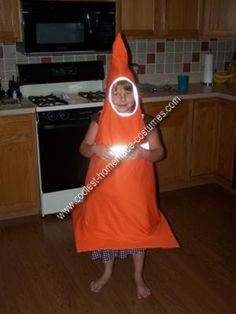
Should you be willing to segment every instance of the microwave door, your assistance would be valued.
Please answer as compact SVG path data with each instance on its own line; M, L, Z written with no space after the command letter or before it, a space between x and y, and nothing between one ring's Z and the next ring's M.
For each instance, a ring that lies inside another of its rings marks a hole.
M37 20L28 22L32 26L27 28L27 32L25 34L25 48L26 52L54 52L90 50L91 46L95 39L95 35L93 29L93 27L90 15L88 13L82 15L78 18L70 19L68 20L64 18L53 18L53 22L51 18L38 18Z
M113 41L115 37L115 13L113 12L105 12L107 13L101 12L96 12L95 17L96 25L97 35L96 33L97 39L97 43L99 44L99 48L102 50L109 50Z

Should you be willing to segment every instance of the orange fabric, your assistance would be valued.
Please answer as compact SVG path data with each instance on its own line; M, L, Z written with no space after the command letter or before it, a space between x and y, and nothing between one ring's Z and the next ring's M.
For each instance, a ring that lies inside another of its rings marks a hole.
M154 172L153 165L150 161L141 159L125 159L106 176L86 197L82 204L76 205L72 213L76 248L78 252L100 249L121 249L161 247L180 247L174 236L165 218L160 211L156 203L156 193ZM135 83L134 77L128 66L128 59L127 52L120 34L119 33L113 45L112 64L111 68L107 81L106 97L103 108L99 121L99 128L96 140L96 144L106 144L110 145L127 144L134 142L135 137L140 133L144 126L140 104L134 114L126 117L120 116L113 110L109 101L109 90L111 85L114 80L122 76L127 78ZM101 172L110 162L101 159L94 155L91 159L86 179L86 185Z

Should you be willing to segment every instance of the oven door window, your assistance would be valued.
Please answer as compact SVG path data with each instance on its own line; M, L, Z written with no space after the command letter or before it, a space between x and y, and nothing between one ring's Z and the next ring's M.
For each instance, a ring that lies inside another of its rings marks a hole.
M85 178L88 166L89 159L83 157L79 152L79 146L83 139L88 127L88 123L70 123L42 125L38 125L39 145L42 189L43 193L53 192L63 190L75 188L84 186Z

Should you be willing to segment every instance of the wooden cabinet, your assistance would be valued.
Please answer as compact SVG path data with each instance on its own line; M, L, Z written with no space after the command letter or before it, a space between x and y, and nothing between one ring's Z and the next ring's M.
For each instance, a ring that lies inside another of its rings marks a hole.
M182 100L159 124L164 145L166 149L166 158L156 164L161 191L184 187L211 182L219 182L229 187L232 185L234 161L235 157L236 133L236 102L221 99L207 98L209 99ZM154 103L144 103L144 111L154 117L162 111L166 112L166 107L169 102L158 102Z
M182 100L177 107L172 110L160 123L160 127L164 145L166 150L166 157L164 160L157 163L157 168L160 187L162 191L165 186L173 184L180 184L189 180L189 173L190 169L189 167L191 136L192 107L191 102ZM150 103L144 104L144 111L154 117L162 111L166 112L166 107L170 102L162 102L160 103Z
M201 37L202 35L211 36L236 36L236 1L234 0L184 0L117 0L117 31L122 31L128 38L188 38Z
M131 38L157 38L162 37L166 38L191 37L195 37L201 35L202 0L194 0L192 1L184 0L117 0L117 30L122 32L127 36Z
M184 38L189 37L197 37L201 35L202 21L202 15L203 11L202 4L202 0L190 0L192 1L186 0L165 0L165 24L164 28L165 32L165 37L177 38L180 37Z
M33 114L23 114L25 115L4 116L0 117L0 219L3 218L16 217L30 214L37 213L39 208L39 192L36 150L35 125L34 116Z
M204 15L204 35L213 36L236 36L236 0L205 0Z
M163 0L116 0L117 8L117 30L123 32L127 36L131 38L147 38L154 37L158 34L162 34L162 27L164 15L162 14L163 10Z
M217 121L218 117L217 104L217 99L202 99L194 101L193 124L192 142L191 155L191 175L192 177L209 175L213 175L216 167L217 129Z
M21 22L20 15L20 0L0 0L0 42L14 42L21 41L21 33L20 20Z
M236 136L235 124L236 120L236 102L229 101L225 100L219 100L218 103L219 116L218 131L217 151L218 151L217 159L217 163L216 174L222 178L227 180L232 181L233 175L233 170L235 154Z

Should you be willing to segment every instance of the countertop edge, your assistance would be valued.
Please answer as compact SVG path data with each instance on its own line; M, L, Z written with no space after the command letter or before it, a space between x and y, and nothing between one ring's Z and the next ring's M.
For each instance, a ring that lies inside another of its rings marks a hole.
M0 110L0 116L1 116L18 115L35 113L35 109L34 107L31 107L27 108L20 108L12 109Z
M185 99L189 100L209 98L220 98L233 101L236 101L236 96L221 93L217 92L210 92L208 93L187 94L180 94L164 96L141 97L143 103L155 102L166 101L170 101L176 97L178 97L181 99Z

